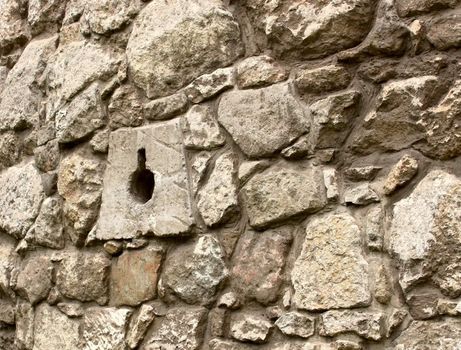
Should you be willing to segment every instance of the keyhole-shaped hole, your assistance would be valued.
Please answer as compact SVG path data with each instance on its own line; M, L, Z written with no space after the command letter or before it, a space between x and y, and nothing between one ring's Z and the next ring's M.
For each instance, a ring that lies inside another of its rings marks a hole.
M142 203L145 203L151 199L153 194L155 183L154 178L154 174L150 170L146 168L146 153L144 148L138 150L137 154L138 158L138 164L137 168L130 178L130 191L136 200Z

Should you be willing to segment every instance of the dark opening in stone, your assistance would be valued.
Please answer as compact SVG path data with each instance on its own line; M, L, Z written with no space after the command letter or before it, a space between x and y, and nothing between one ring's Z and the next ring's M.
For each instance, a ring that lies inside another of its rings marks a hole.
M138 202L145 203L151 199L153 194L155 183L154 178L154 174L148 169L146 169L146 153L144 148L138 150L138 166L136 170L132 175L130 179L130 192Z

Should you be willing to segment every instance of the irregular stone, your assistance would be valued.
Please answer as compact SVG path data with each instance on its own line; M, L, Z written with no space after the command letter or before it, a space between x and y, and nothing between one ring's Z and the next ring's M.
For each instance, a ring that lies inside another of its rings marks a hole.
M358 335L367 339L378 341L382 338L382 327L384 320L384 315L379 312L368 312L345 310L333 310L323 313L320 318L319 333L322 336L333 336L344 333L351 332L355 333Z
M394 309L391 313L387 319L387 326L386 337L389 338L392 334L402 323L405 319L409 313L405 310L401 309Z
M152 299L156 296L156 291L158 275L163 255L163 251L160 247L150 246L140 250L126 251L117 258L116 262L112 265L111 272L111 304L116 306L121 305L137 305L144 301Z
M162 120L171 118L184 112L187 110L188 102L187 95L182 91L175 94L165 97L154 100L144 105L143 109L144 117L149 120Z
M20 160L21 150L21 142L17 134L11 131L0 134L0 171L11 166L18 162Z
M283 314L275 323L275 324L283 334L290 336L298 336L304 338L308 338L314 334L314 319L304 314L294 311Z
M345 169L344 174L349 180L354 181L363 181L367 180L370 181L374 179L377 174L381 169L381 167L371 165L369 166L352 167Z
M194 81L184 88L184 92L189 100L194 103L199 103L216 95L221 92L234 86L234 68L233 67L229 68L222 68L218 69L212 73L203 75L195 79Z
M209 331L211 336L216 337L223 337L224 335L227 310L218 308L213 308L210 312L208 316L208 325Z
M34 327L34 343L33 350L47 350L51 349L74 350L79 348L79 322L76 320L68 318L68 317L55 308L51 307L45 303L41 303L36 309Z
M368 32L372 21L374 9L374 1L362 0L349 0L337 3L325 2L317 0L312 2L293 2L286 0L274 4L259 0L246 1L250 12L255 19L256 25L263 30L270 40L274 42L274 46L277 52L287 53L289 55L301 56L305 59L323 57L356 45L362 41Z
M461 302L457 301L445 300L440 300L440 298L437 302L437 313L438 315L459 316L461 315Z
M215 296L218 288L228 275L228 270L224 261L224 253L217 239L210 235L205 235L198 238L197 243L189 243L178 247L167 257L159 286L161 294L171 298L174 294L187 303L208 305L215 300Z
M225 143L225 137L214 117L213 112L210 106L200 105L195 105L188 112L181 120L181 128L182 126L184 145L188 148L202 150L209 150L221 146Z
M418 161L414 158L408 155L404 155L392 168L389 173L385 181L383 190L386 195L388 195L395 191L397 188L403 186L415 176L418 170Z
M95 134L89 143L95 153L106 153L108 152L109 142L110 131L109 129L105 129L103 130L95 133Z
M353 121L358 114L358 104L360 100L360 93L354 90L341 92L320 100L312 104L309 108L312 120L312 126L309 134L311 149L321 149L341 146L347 136Z
M15 339L14 343L18 349L32 349L34 342L34 308L29 303L22 301L19 299L16 307L15 322ZM42 303L41 307L46 310L48 308L46 304ZM39 320L38 316L36 320Z
M166 4L160 1L155 1L144 7L135 22L127 47L127 55L132 78L137 85L146 91L148 97L151 98L169 95L190 82L195 78L214 69L227 66L237 59L242 51L239 28L231 13L221 7L219 1L208 0L198 3L192 3L180 1ZM166 60L165 57L175 57L175 60Z
M62 261L57 271L56 284L60 292L68 298L78 300L84 302L91 301L95 301L99 304L106 304L108 297L108 280L109 276L110 260L104 253L81 252L67 252Z
M143 338L147 330L155 318L154 307L148 304L143 304L140 308L138 313L136 317L132 317L129 325L126 337L126 342L128 346L132 349L136 348Z
M34 34L37 34L48 29L54 28L58 29L58 26L64 15L66 4L67 1L53 0L29 0L28 3L27 20Z
M360 205L367 205L371 203L380 201L379 197L373 189L371 188L369 183L363 183L358 185L349 187L345 189L344 195L344 199L345 203L349 204Z
M362 245L360 237L360 230L352 216L346 213L332 213L314 219L306 226L306 237L302 247L302 251L295 263L291 275L294 290L293 303L297 308L311 310L322 310L336 308L344 308L366 306L370 304L371 298L368 282L368 264L362 254Z
M242 189L251 226L259 229L292 217L303 214L312 213L321 209L326 205L326 195L323 183L323 177L318 168L313 167L299 170L275 168L254 176L247 183Z
M388 271L384 265L380 265L378 269L376 274L375 285L375 297L378 302L382 304L387 304L391 300L392 294L392 281Z
M235 179L237 170L236 167L236 160L235 156L231 151L223 154L216 160L214 168L208 180L198 193L197 200L197 207L204 221L207 226L214 226L226 221L238 210L237 187Z
M409 196L396 203L393 210L393 218L389 234L389 250L398 260L400 268L400 284L405 292L422 279L434 274L433 278L435 283L446 293L455 296L461 295L461 286L459 276L461 269L461 263L455 252L459 247L459 233L457 233L459 210L457 206L461 198L460 187L460 180L452 175L440 170L433 170L420 182Z
M237 340L245 342L263 343L266 342L270 331L272 327L272 323L263 316L256 314L243 313L240 313L232 315L230 326L230 333L231 337Z
M245 59L237 64L237 84L240 89L262 87L274 84L286 80L288 77L288 71L275 62L273 58L262 54L261 56L249 57Z
M6 329L4 330L0 330L0 346L1 346L3 350L16 350L17 348L14 343L15 339L15 331L10 329Z
M31 161L22 165L14 166L7 169L0 174L0 206L2 209L0 212L0 229L16 238L23 238L39 213L41 203L44 198L44 193L42 188L40 175Z
M295 98L288 84L278 84L261 89L237 91L230 91L222 96L218 108L218 120L231 135L234 140L246 155L253 158L269 156L275 152L287 146L302 134L307 131L306 118L303 107Z
M366 237L366 242L367 246L370 250L381 251L383 246L384 235L383 230L383 221L384 215L382 207L378 205L369 209L366 215L365 229Z
M34 126L38 123L39 116L40 102L42 95L34 85L43 73L47 61L55 49L57 36L45 39L32 41L26 46L18 61L9 72L4 84L3 90L0 96L0 130L17 129L22 129ZM4 1L0 6L4 4L13 3L17 1ZM0 33L3 31L0 26ZM0 40L0 50L2 45Z
M122 127L133 127L140 126L143 121L143 113L142 115L143 107L140 96L135 87L128 85L123 85L116 90L111 97L108 107L109 115L109 125L112 130Z
M129 309L125 308L108 308L92 307L87 309L83 318L83 327L82 335L83 345L82 350L126 350L125 340L126 328L129 318L133 312Z
M318 68L308 69L304 69L297 71L295 79L295 86L301 91L309 93L320 93L344 89L348 86L352 79L351 76L344 66L333 64L334 65L323 66Z
M418 320L423 320L435 317L438 314L437 309L437 305L438 299L437 295L433 294L418 294L409 296L406 301L409 307L409 311L413 319Z
M105 34L113 32L121 28L131 21L132 18L139 12L141 5L139 0L130 1L130 0L115 1L111 0L105 0L96 2L90 1L86 1L83 13L83 20L88 26L91 31L98 34Z
M323 175L326 191L326 193L327 199L332 200L337 199L339 196L338 181L338 176L336 170L333 168L327 168L323 170Z
M56 172L52 171L52 172L41 174L41 178L43 190L46 196L53 196L57 191L57 183L58 177Z
M63 197L64 201L63 210L65 231L69 234L71 239L74 244L81 244L92 227L97 217L101 200L103 164L96 158L89 158L78 153L73 153L61 162L59 169L57 186L59 195Z
M10 287L10 281L11 271L15 265L16 256L14 252L15 246L15 240L9 236L3 235L0 239L0 294L14 298L14 293Z
M433 44L437 49L442 50L447 50L453 48L457 48L461 46L461 41L460 37L461 31L460 18L459 14L453 14L440 17L431 22L427 32L427 37L431 44Z
M264 304L268 304L276 300L283 280L283 270L292 239L291 233L291 229L282 227L259 233L251 230L247 230L240 239L236 253L234 253L234 264L231 275L231 284L236 293L243 302L246 299L254 299L260 303Z
M431 349L449 350L454 349L459 346L459 340L461 336L461 321L458 319L453 319L448 318L437 321L433 321L429 322L425 321L413 321L408 328L401 333L386 349L405 350L417 350L426 348Z
M455 7L459 0L397 0L395 3L396 8L400 16L404 17L417 15L446 8Z
M70 302L61 302L57 304L58 309L69 317L71 318L76 317L80 317L84 315L84 309L80 303Z
M311 151L309 136L307 135L303 135L291 145L281 151L281 155L285 158L291 160L296 160L301 159L307 156Z
M108 241L104 243L104 249L109 255L116 256L120 255L123 251L124 246L123 242L119 241Z
M238 299L236 294L233 292L227 292L222 295L221 296L218 301L217 304L218 307L223 307L231 309L234 309L238 307L240 303Z
M120 129L110 134L108 162L104 177L104 185L101 209L97 227L91 238L102 240L134 238L151 232L157 236L174 236L188 234L193 223L189 186L182 137L178 120L170 121L133 129Z
M19 0L12 0L10 1L2 1L0 5L0 53L2 54L7 53L12 50L15 46L24 45L29 38L29 35L24 18L27 12L27 2Z
M22 265L16 283L15 289L17 293L28 301L33 305L46 298L52 286L52 280L53 266L48 256L33 255L25 260Z
M145 350L158 350L179 348L185 350L196 350L200 347L205 330L207 309L200 307L193 307L189 308L173 308L169 310L165 317L161 318L159 322L155 322L153 332L146 342L146 345L142 348Z
M205 177L206 172L210 164L213 154L210 152L204 151L194 155L191 165L190 178L192 191L195 195L198 192L199 185Z
M240 164L238 171L238 177L241 183L244 183L254 175L255 173L260 172L266 169L270 166L269 162L265 160L260 160L262 161L245 161Z
M52 140L47 143L34 149L35 164L38 169L43 172L48 172L54 170L58 167L60 159L60 153L59 146L56 140Z

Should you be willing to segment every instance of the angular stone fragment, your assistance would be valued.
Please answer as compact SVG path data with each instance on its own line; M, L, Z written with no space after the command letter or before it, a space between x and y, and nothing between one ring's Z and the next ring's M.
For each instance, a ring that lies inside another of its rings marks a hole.
M8 236L4 235L0 237L0 294L8 297L14 298L15 294L10 287L10 282L11 272L15 265L16 255L14 252L16 243L14 239Z
M291 278L295 292L293 298L293 303L297 308L311 310L322 310L334 308L344 308L370 305L371 299L368 282L368 264L362 255L362 244L360 236L360 230L352 216L346 213L331 213L314 219L306 226L306 236L301 253L296 260L291 274Z
M154 307L148 304L145 304L141 306L137 315L131 319L127 333L126 338L126 342L128 346L132 349L136 348L143 338L147 330L151 324L155 317L155 311Z
M65 230L69 235L74 244L81 244L92 227L98 214L101 198L103 165L99 159L95 158L90 158L78 153L73 153L62 161L59 168L57 188L59 193L65 201L63 208Z
M59 310L63 313L72 318L79 317L83 316L84 312L84 309L81 303L73 302L61 302L56 305Z
M338 90L346 88L349 84L352 78L346 68L340 65L330 65L317 68L300 70L296 73L295 84L298 89L304 92L311 93L320 93Z
M13 301L12 301L8 299L0 299L0 325L5 328L6 325L14 325L15 323L15 319L16 307ZM2 345L1 340L0 341L0 345Z
M225 137L214 117L214 113L210 106L200 105L196 105L191 108L186 115L182 118L181 123L183 134L184 145L189 148L203 150L209 150L221 146L225 143Z
M207 226L214 226L228 220L236 211L238 207L236 178L236 160L235 156L231 151L223 154L216 160L214 168L208 180L198 193L197 200L197 207L203 219Z
M391 313L387 319L386 324L387 324L386 337L388 337L389 338L392 333L399 327L408 315L407 311L403 309L393 309Z
M461 321L458 319L450 318L446 318L438 321L413 321L408 328L403 331L386 349L391 350L413 350L428 349L453 350L459 347L461 336Z
M412 179L416 175L418 168L418 163L416 159L410 156L405 155L394 165L388 175L384 184L384 193L388 195L395 191L399 187L403 185Z
M135 127L141 125L143 121L142 108L143 108L140 96L135 87L128 85L123 85L116 90L111 97L108 107L109 115L109 125L112 130L122 127Z
M34 342L34 308L30 304L19 299L17 303L15 317L15 341L14 341L16 348L23 349L32 349ZM42 308L48 309L48 306L43 302Z
M219 286L228 275L228 270L224 261L224 253L217 239L210 235L204 235L199 238L196 243L190 243L177 247L167 258L159 287L162 294L170 297L174 294L184 301L190 304L201 304L206 305L215 300L215 295Z
M250 157L262 157L269 156L275 152L287 146L307 130L305 112L302 105L295 98L288 84L278 84L266 88L240 91L232 91L223 95L220 101L218 109L218 120L226 129L245 154Z
M333 168L327 168L323 170L323 175L326 191L326 195L329 200L337 199L339 196L338 180L338 176L336 170Z
M459 0L396 0L395 5L400 16L404 17L417 15L420 14L443 9L446 8L455 7Z
M283 280L283 269L285 265L285 260L291 244L291 229L283 227L265 231L261 233L247 230L240 239L234 258L234 264L231 276L231 284L236 293L242 301L254 299L263 304L267 304L272 302L276 299Z
M326 197L322 174L318 168L313 167L300 170L276 168L267 170L266 172L256 175L251 179L247 183L242 190L246 200L245 201L250 221L250 225L256 228L263 228L300 214L311 213L319 210L326 205Z
M37 147L34 150L35 165L40 171L44 172L48 172L54 170L58 167L60 159L60 152L58 142L55 140L51 140L45 144Z
M149 98L163 96L173 93L190 82L196 77L232 63L242 52L239 28L231 13L221 7L219 1L209 0L193 3L176 0L168 4L161 1L155 1L148 4L141 12L137 18L127 46L127 55L130 69L134 83L145 90ZM165 57L175 57L174 60L165 59Z
M59 23L64 15L66 4L67 1L57 0L29 0L28 3L27 20L32 29L33 33L36 34L48 29L52 28L56 28Z
M366 243L369 249L378 251L382 251L384 237L383 236L383 218L384 214L381 206L377 205L369 209L366 215L365 229L366 237Z
M296 336L304 338L308 338L314 334L314 319L302 313L294 311L283 314L280 318L278 318L275 324L283 334L290 336Z
M83 320L83 326L82 337L83 345L82 350L126 350L125 340L126 328L129 318L132 313L131 309L123 308L108 308L92 307L86 310Z
M209 326L211 336L224 336L225 329L226 315L228 313L227 310L219 308L215 308L210 311L210 312L208 316L208 328Z
M17 278L15 289L17 293L28 301L33 305L46 298L52 286L52 282L53 266L48 256L32 255L23 262Z
M413 319L418 320L423 320L432 318L438 315L437 308L438 296L435 294L415 294L417 295L412 295L407 298L406 302L409 307L409 311Z
M21 153L21 142L19 138L15 132L11 131L0 134L0 171L13 165L19 161Z
M202 342L202 338L205 330L207 309L200 307L193 307L189 308L174 308L169 310L165 317L161 318L158 323L154 324L153 334L149 337L143 350L158 350L179 348L182 350L198 350Z
M107 153L108 149L109 143L110 130L106 129L103 130L95 133L95 134L89 143L95 153Z
M369 166L363 166L353 167L347 168L344 172L344 174L349 180L354 181L373 180L377 174L381 169L381 167L371 165Z
M238 171L238 177L241 183L244 183L256 173L262 171L266 169L270 166L270 162L266 160L262 160L260 161L245 161L240 164Z
M110 259L103 253L81 252L68 252L64 257L58 269L56 280L56 284L60 292L68 298L78 300L84 302L91 301L95 301L101 304L106 304L108 297L108 283L110 263Z
M20 165L11 167L0 174L0 206L2 209L0 212L0 229L17 238L23 238L39 213L40 206L44 196L40 175L31 162Z
M110 138L108 162L104 177L104 185L100 215L96 229L92 237L101 240L134 238L151 232L158 236L174 236L188 233L193 223L187 173L181 132L178 119L149 126L132 129L121 129L111 133Z
M19 60L9 72L4 84L3 90L0 96L0 130L11 129L22 129L36 125L38 123L41 94L34 85L43 73L47 61L55 49L57 36L40 40L35 40L29 43L24 50ZM0 26L0 33L3 31ZM3 3L8 3L8 0Z
M319 329L319 334L323 336L334 336L343 333L352 332L364 338L377 341L382 338L382 328L384 320L384 315L379 312L367 312L346 310L342 311L336 310L330 310L321 315Z
M20 0L10 0L0 2L0 52L1 54L10 52L15 46L22 45L26 43L29 37L24 17L27 13L27 3Z
M75 350L79 348L79 323L77 320L69 318L57 309L47 305L46 303L43 303L37 307L35 314L34 331L34 343L33 350L48 350L52 349Z
M213 154L207 151L203 151L194 155L191 165L190 177L192 193L196 194L200 184L205 177L206 172L211 162Z
M459 14L451 14L438 18L433 21L429 27L427 35L428 40L439 50L448 50L448 49L461 47L461 18Z
M116 305L136 305L146 300L153 299L156 295L157 280L163 253L160 247L150 246L140 250L126 251L117 258L116 262L112 265L111 272L111 304Z
M379 202L379 197L373 189L371 188L369 183L363 183L358 185L349 187L345 189L344 195L344 199L345 203L357 205L367 205L374 202Z
M189 100L194 103L199 103L216 95L221 92L234 86L234 68L233 67L229 68L222 68L218 69L212 73L203 75L194 80L194 81L184 88L184 92Z
M285 158L291 160L296 160L304 158L311 152L311 149L308 135L303 135L291 145L281 151L281 155Z
M380 265L376 273L375 286L375 297L378 302L382 304L387 304L391 300L392 294L392 281L388 271L384 265Z
M237 83L240 89L261 87L273 84L287 79L288 73L284 68L275 62L273 58L265 55L260 56L250 57L237 64Z
M247 342L262 343L266 342L270 331L273 326L269 320L263 316L257 314L243 313L239 313L232 316L230 327L230 333L231 337L237 340Z
M184 112L187 110L188 102L187 95L182 91L175 94L165 97L154 100L144 105L143 109L144 117L150 120L162 120L171 118Z
M357 45L367 34L373 17L374 1L366 0L350 0L338 2L327 2L319 0L309 2L285 0L276 3L268 3L262 0L252 0L247 2L250 12L255 18L256 23L275 44L276 51L293 55L293 54L308 58L322 57Z

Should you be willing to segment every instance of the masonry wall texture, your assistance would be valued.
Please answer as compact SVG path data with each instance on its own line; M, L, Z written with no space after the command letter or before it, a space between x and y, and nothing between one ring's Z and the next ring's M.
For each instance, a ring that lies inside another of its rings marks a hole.
M0 350L461 350L461 0L0 0Z

